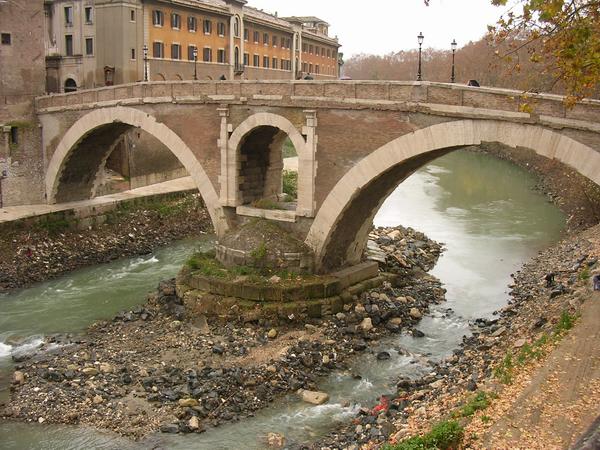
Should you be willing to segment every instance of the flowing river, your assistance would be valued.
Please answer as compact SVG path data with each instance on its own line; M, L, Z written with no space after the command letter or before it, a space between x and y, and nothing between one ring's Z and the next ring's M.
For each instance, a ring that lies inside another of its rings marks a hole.
M307 405L290 396L257 413L255 417L214 429L199 435L156 435L139 444L116 436L79 427L34 425L0 422L0 440L3 448L26 449L131 449L159 447L169 449L259 449L264 447L264 436L269 432L282 433L290 442L308 442L326 434L340 421L351 418L361 405L372 406L381 394L394 392L396 379L402 375L414 377L430 372L426 359L442 359L459 346L463 335L469 335L468 321L478 317L487 317L507 303L510 275L541 249L557 240L566 221L560 211L533 189L537 180L527 172L511 164L483 154L456 151L433 162L410 177L388 198L375 219L375 226L410 226L445 244L446 249L432 273L442 281L447 291L447 302L434 307L418 326L426 335L425 339L402 335L380 342L381 350L391 350L392 359L378 362L373 355L365 355L356 360L350 373L335 373L321 383L320 388L330 394L330 402L320 406ZM174 276L185 259L196 248L206 248L213 244L211 238L176 243L151 255L81 270L60 278L0 298L0 388L6 388L11 365L10 354L28 346L36 346L50 333L79 331L94 320L111 317L118 311L143 302L146 293L154 288L160 280ZM409 357L392 350L398 347L410 351ZM353 374L360 374L361 380L354 379Z

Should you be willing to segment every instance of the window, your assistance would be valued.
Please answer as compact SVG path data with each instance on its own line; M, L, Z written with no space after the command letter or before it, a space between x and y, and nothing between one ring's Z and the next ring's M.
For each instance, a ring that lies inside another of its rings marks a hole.
M243 64L247 66L248 64L249 66L249 55L248 53L244 53L243 58Z
M135 22L136 20L136 14L135 10L131 9L130 12L130 20L131 22Z
M282 36L280 39L281 39L281 47L283 48L287 48L286 45L286 38Z
M67 7L64 7L64 11L65 23L66 26L72 26L73 24L73 7L71 6Z
M225 36L226 26L225 28L225 23L221 22L219 22L217 26L218 34L220 36Z
M260 43L260 33L258 31L254 31L253 36L254 43Z
M206 62L212 62L212 49L207 47L203 49L203 61Z
M177 60L181 59L181 45L179 44L171 44L171 59L175 59Z
M311 73L313 72L313 65L311 62L309 65L308 72Z
M253 54L253 66L256 67L260 67L260 64L259 55L255 54L254 56Z
M303 64L302 62L302 70L303 72L307 72L308 68L308 64L304 62Z
M11 34L9 33L1 33L1 44L4 45L11 45Z
M315 73L318 74L320 73L320 69L319 65L315 65Z
M289 50L291 47L291 39L289 38L287 38L286 42L286 46Z
M306 53L308 49L308 45L307 44L303 44L302 47L302 51Z
M162 11L158 10L153 10L153 25L162 27L164 24L164 14Z
M84 8L85 20L86 24L92 24L93 22L93 20L92 7L86 7Z
M309 54L313 54L313 50L314 51L313 45L309 45Z
M272 38L272 43L273 47L277 47L278 39L278 37L274 35Z
M278 69L278 62L277 58L273 57L272 60L272 68L274 69Z
M188 22L188 31L192 32L196 32L197 30L197 21L196 17L192 16L189 16L188 19L187 24Z
M94 53L93 38L85 38L85 44L86 52L86 56L92 56Z
M196 49L196 46L192 45L189 45L188 48L188 60L193 61L195 60L194 54Z
M18 137L18 127L14 126L10 128L10 144L12 144L17 145L19 140Z
M239 38L240 36L240 21L238 17L236 16L234 19L234 37Z
M131 60L136 60L136 53L135 48L132 48L131 51Z
M316 46L318 47L315 48L316 56L320 56L320 47Z
M269 37L268 33L264 33L263 36L263 41L264 45L268 45L269 43Z
M158 58L164 58L164 44L161 42L154 42L153 45L153 57Z
M73 36L71 35L66 35L65 38L65 52L66 56L73 56Z
M207 35L212 33L212 23L210 20L206 19L205 18L203 29L204 29L204 33L207 34Z
M226 61L226 51L223 49L219 49L217 55L217 62L220 63L225 63Z
M263 67L265 68L269 68L269 57L267 56L263 56Z
M247 41L249 40L249 30L250 29L246 28L244 30L244 40Z
M173 13L171 15L171 27L174 29L180 29L181 27L181 17L179 14Z

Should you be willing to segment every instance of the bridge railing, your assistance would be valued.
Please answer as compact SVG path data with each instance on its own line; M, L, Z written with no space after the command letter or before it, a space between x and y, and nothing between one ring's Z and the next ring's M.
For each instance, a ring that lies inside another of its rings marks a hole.
M445 105L517 112L523 111L525 104L533 106L535 114L574 119L600 122L600 100L585 99L571 108L565 108L563 96L548 94L527 94L514 90L484 87L473 87L460 84L425 82L335 80L286 81L271 80L267 81L171 81L126 84L61 94L52 94L36 98L36 107L38 111L76 107L99 107L107 105L169 102L173 101L204 102L248 100L295 101L301 100L340 103L386 104L411 103Z

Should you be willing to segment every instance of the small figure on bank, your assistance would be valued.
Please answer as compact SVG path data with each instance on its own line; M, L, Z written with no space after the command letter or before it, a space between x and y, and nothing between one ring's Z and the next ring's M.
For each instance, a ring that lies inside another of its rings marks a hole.
M593 290L598 291L600 291L600 274L596 275L595 275L592 280L593 280Z
M221 81L225 81L227 80L225 75L224 74L218 79Z

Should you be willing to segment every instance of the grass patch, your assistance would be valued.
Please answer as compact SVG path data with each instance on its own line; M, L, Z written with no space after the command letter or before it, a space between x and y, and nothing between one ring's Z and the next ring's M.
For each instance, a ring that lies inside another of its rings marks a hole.
M283 193L295 199L297 198L298 184L298 173L294 171L290 171L284 170L282 174Z
M264 242L261 242L259 246L250 253L250 255L256 262L260 262L264 260L265 259L267 255L267 251L266 246Z
M577 317L571 314L567 311L563 311L555 328L555 335L562 335L573 327L575 323Z
M484 391L480 391L475 395L455 414L461 417L469 417L473 415L477 411L486 409L489 405L491 396Z
M422 436L415 436L405 440L397 444L386 444L381 448L385 450L445 450L457 447L464 435L464 430L457 421L450 420L441 422L437 424L426 434Z
M591 276L590 269L587 267L586 267L579 273L578 277L580 281L581 280L584 281L589 279Z
M34 226L38 230L45 231L52 235L60 233L65 231L71 227L68 221L64 219L50 219L38 223Z
M252 206L256 208L270 210L282 209L280 205L276 202L270 199L260 199L253 202L252 201Z

